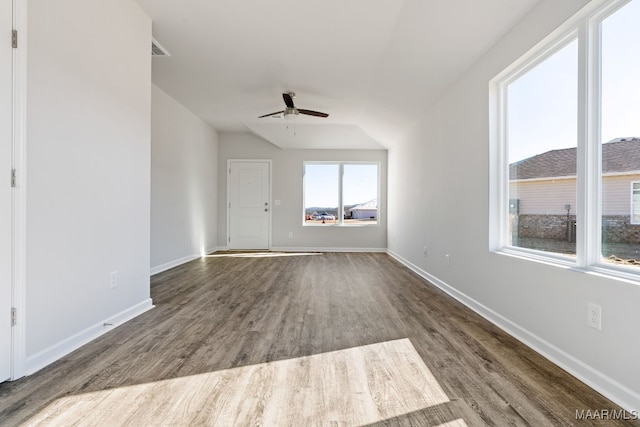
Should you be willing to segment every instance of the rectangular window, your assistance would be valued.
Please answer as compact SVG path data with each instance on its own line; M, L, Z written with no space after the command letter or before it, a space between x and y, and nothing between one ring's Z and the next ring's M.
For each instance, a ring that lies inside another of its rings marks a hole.
M378 225L379 165L375 163L319 162L304 162L304 191L303 224L324 226L329 225Z
M305 164L304 177L304 198L305 224L337 224L338 222L340 207L340 192L339 176L340 168L338 164Z
M344 222L352 224L377 224L378 212L378 166L375 164L345 164L343 171L343 190L344 212Z
M640 265L634 261L640 259L640 134L640 82L638 71L640 65L640 0L594 0L537 46L509 67L492 81L491 187L491 249L519 255L639 279Z
M576 207L577 96L578 79L577 54L577 40L573 40L506 85L507 95L507 114L509 170L509 200L518 200L518 210L510 209L508 231L511 246L574 256L576 252L575 228Z
M640 182L632 182L631 206L631 224L640 224Z
M601 191L602 195L600 211L601 227L601 250L599 254L602 261L611 265L622 265L639 267L633 260L640 260L640 242L637 237L640 232L639 210L638 201L639 193L637 189L632 190L632 197L629 199L629 187L635 188L640 178L640 139L635 137L640 137L640 47L640 0L634 0L619 8L603 14L603 19L596 19L594 31L600 38L600 71L601 100L600 119L601 179Z

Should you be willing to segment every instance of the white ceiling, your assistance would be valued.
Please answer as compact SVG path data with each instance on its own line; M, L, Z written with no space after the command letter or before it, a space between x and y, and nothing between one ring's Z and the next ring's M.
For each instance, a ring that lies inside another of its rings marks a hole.
M537 0L256 0L137 0L153 20L153 36L172 56L153 59L153 82L197 115L220 131L250 131L282 148L389 148L416 124L427 108L514 24ZM295 107L330 113L328 119L300 115L294 120L256 117L283 109L282 92L295 91Z

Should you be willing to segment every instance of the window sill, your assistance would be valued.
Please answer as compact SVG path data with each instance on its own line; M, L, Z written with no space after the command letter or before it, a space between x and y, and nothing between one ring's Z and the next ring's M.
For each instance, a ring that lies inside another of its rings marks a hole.
M640 268L636 267L631 267L619 266L603 263L599 263L591 265L583 266L578 265L575 259L570 257L549 255L535 251L523 250L510 247L506 247L496 250L491 250L491 252L500 255L507 256L527 261L530 261L577 272L594 275L604 278L621 281L637 285L640 284Z
M353 228L370 228L379 227L379 223L373 224L338 224L340 223L332 224L327 223L325 224L309 224L303 223L303 227L314 227L323 228L330 227Z
M336 222L335 224L329 223L322 224L318 222L314 223L303 222L301 226L306 227L351 227L359 228L366 227L380 227L380 222L372 223L342 223Z
M502 255L510 256L515 258L537 262L558 267L569 268L573 268L577 267L575 258L567 256L548 254L540 251L511 247L504 247L491 252L493 252Z

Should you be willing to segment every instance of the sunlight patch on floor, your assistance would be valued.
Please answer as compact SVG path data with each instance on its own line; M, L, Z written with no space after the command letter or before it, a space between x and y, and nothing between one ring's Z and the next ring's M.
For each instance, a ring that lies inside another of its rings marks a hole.
M342 425L367 425L446 403L449 399L408 338L303 357L254 365L161 381L60 398L41 411L28 421L27 425L151 425L240 425L293 426L335 423ZM462 419L449 420L443 419L442 427L467 426Z
M232 252L228 253L215 253L208 255L203 256L206 257L211 258L220 257L252 258L282 257L304 256L317 255L322 255L321 253L301 252Z
M441 424L440 425L434 427L469 427L463 419L457 419L452 421Z

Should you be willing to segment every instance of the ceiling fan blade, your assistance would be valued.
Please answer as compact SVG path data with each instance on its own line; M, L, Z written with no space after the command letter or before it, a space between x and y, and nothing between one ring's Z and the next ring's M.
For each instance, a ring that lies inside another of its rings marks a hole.
M325 118L329 116L327 113L324 113L311 110L301 109L297 109L300 114L310 115L312 116L321 117Z
M285 103L288 108L295 108L292 96L288 93L283 93L283 98Z
M262 118L272 116L274 116L279 114L283 114L285 112L283 111L278 111L280 112L276 112L268 114L263 115L258 117L258 118Z

